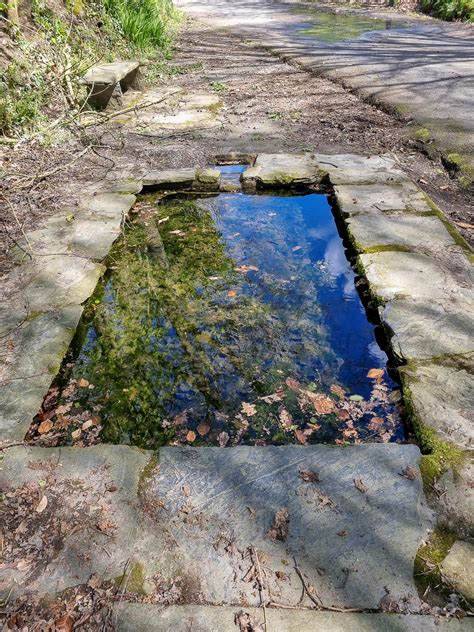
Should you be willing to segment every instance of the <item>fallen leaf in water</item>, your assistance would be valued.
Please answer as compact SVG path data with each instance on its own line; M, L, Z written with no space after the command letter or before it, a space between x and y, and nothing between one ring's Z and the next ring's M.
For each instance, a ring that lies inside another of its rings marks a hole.
M304 482L308 482L312 483L316 482L320 482L320 478L318 473L316 471L308 470L309 471L304 470L300 470L299 475L299 476Z
M77 382L77 386L81 388L87 388L89 385L89 381L83 378L82 378Z
M169 232L170 235L184 236L186 233L183 231L179 229L174 230L170 231Z
M71 433L71 437L75 440L79 439L81 435L82 432L81 429L76 429Z
M161 224L169 220L171 218L168 216L165 217L161 219L158 219L157 223L160 224Z
M356 394L352 395L348 398L352 401L357 402L363 401L364 398L360 395Z
M38 433L40 434L44 434L48 432L52 429L53 425L53 423L49 420L44 420L38 427Z
M340 398L344 398L345 394L345 393L344 389L340 386L336 384L332 384L334 385L331 385L330 390L331 392Z
M362 493L366 493L368 489L367 487L362 480L363 479L357 478L359 479L354 479L353 478L355 487Z
M410 480L415 480L417 477L417 471L413 466L407 465L402 470L402 471L401 475Z
M229 290L227 293L228 298L229 297L233 297L237 296L237 291L233 290Z
M258 399L265 402L269 404L281 401L283 398L283 392L284 391L280 390L270 395L258 397L260 398Z
M273 212L269 212L268 215L269 217L273 217L277 215L277 213Z
M204 422L201 422L197 427L197 431L200 436L205 436L210 430L210 425Z
M43 495L35 510L37 513L41 513L46 509L48 502L46 495Z
M302 249L302 246L298 246L300 245L296 246L292 248L292 252L296 252Z
M285 380L286 385L291 389L289 390L291 390L295 392L299 392L301 387L298 381L290 377Z
M279 418L281 423L283 427L287 430L291 429L291 428L293 421L291 414L284 408L280 411L279 416Z
M379 417L373 417L370 421L368 425L369 430L378 430L384 423L384 422L383 418Z
M256 414L257 413L256 406L252 404L243 401L241 410L245 415L250 417Z
M384 375L384 370L379 368L372 368L374 369L370 369L366 376L371 379L375 379L382 378Z
M189 430L186 435L186 440L190 443L194 442L196 438L196 434L194 431L190 430Z
M347 428L342 431L343 436L345 439L354 438L358 436L358 433L356 429L352 428Z
M227 444L230 438L229 434L227 432L223 431L217 435L218 442L220 447L225 447Z
M88 429L94 425L91 419L90 419L88 420L87 420L82 424L81 429L84 431L88 430Z
M335 405L334 401L330 398L322 394L315 393L308 390L304 390L300 392L302 392L311 402L317 414L322 415L332 413L335 409Z
M70 411L72 407L72 402L68 402L70 403L63 404L58 406L54 411L56 415L62 415Z
M245 273L251 271L257 271L259 270L258 267L257 267L253 265L243 265L239 267L235 267L234 270L238 272Z
M348 411L344 409L339 409L341 410L337 410L336 415L339 419L344 421L350 419L350 415Z
M289 523L289 514L287 508L281 508L276 512L270 529L267 533L266 536L273 541L279 540L281 541L285 541L288 535Z
M307 440L307 437L305 433L299 429L295 430L295 436L299 443L304 444L306 444Z

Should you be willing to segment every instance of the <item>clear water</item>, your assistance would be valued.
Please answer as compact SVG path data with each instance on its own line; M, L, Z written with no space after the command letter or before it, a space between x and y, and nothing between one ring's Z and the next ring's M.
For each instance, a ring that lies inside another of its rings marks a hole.
M368 33L375 31L386 30L406 27L404 23L398 21L364 18L352 15L332 13L319 11L309 8L294 8L292 12L306 17L309 21L298 29L298 34L314 38L326 43L333 44L344 41L356 39Z
M140 202L138 220L112 255L111 273L90 302L83 323L84 335L77 359L66 368L55 404L74 401L68 415L78 415L81 423L92 415L103 440L152 447L166 443L204 445L265 444L331 442L392 441L404 438L397 407L398 392L385 371L386 357L377 345L354 284L354 274L348 262L326 196L318 194L283 197L235 193L197 200L163 202L151 197ZM242 167L222 167L225 177L237 177ZM67 436L79 425L74 422L67 429Z

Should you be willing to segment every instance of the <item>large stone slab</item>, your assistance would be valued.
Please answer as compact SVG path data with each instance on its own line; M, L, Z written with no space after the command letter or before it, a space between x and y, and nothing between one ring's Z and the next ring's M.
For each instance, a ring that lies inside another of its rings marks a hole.
M24 273L29 279L22 292L23 297L31 311L41 311L83 303L92 293L99 279L106 269L102 264L96 263L85 257L62 255L46 255L37 257L33 262L25 264L22 268Z
M152 190L181 189L191 187L196 177L196 168L184 168L186 169L160 170L150 171L144 174L142 179L143 187Z
M355 248L361 252L382 246L395 246L412 250L421 249L429 249L434 251L451 246L455 246L455 242L441 221L436 217L427 217L401 214L375 213L364 213L354 214L346 219L346 224Z
M392 300L380 309L381 320L388 328L392 335L390 343L392 351L400 362L415 360L425 360L446 355L463 355L474 352L474 339L472 333L474 329L474 302L469 300L459 300L451 298L446 301L399 299Z
M101 192L96 194L85 194L79 203L79 209L83 210L91 214L91 216L120 217L125 218L130 209L136 201L136 197L133 193Z
M462 250L451 249L442 260L419 253L392 251L386 251L360 255L358 259L361 269L369 284L371 292L379 297L383 302L397 298L406 298L421 299L428 302L432 300L468 299L472 297L472 267L466 259Z
M426 426L435 430L441 438L454 444L463 449L474 449L474 411L472 405L472 396L474 385L473 356L467 361L443 365L443 364L410 365L401 369L402 381L405 396L409 397L415 416Z
M292 610L270 607L266 609L267 623L266 629L270 632L461 632L472 630L472 624L468 617L462 620L441 618L432 616L408 615L377 613L341 613L304 610ZM149 604L123 603L114 608L114 619L118 632L170 632L243 632L236 619L240 613L251 615L254 625L261 624L259 630L265 630L263 609L236 606L230 607L198 605L173 606L160 608Z
M117 62L105 63L91 67L85 74L83 78L83 82L91 84L95 83L100 84L116 83L118 82L132 72L139 68L139 61L115 61Z
M0 588L3 595L12 591L11 598L23 594L51 594L85 582L95 573L106 579L132 576L124 585L130 591L140 592L145 589L142 578L155 573L154 557L161 535L143 508L139 496L140 479L152 456L149 452L126 446L101 445L83 449L69 448L12 448L6 451L0 472L0 486L5 493L14 493L17 488L26 485L33 498L31 512L24 516L24 531L16 536L15 546L21 547L13 565L5 564L0 571ZM35 509L44 494L48 500L46 509L39 514ZM34 526L35 539L26 542L24 533L29 534ZM27 555L23 565L18 565L26 551ZM48 546L52 539L55 547Z
M403 182L408 181L408 177L396 164L394 160L386 156L362 156L355 154L348 154L328 155L316 154L315 157L322 170L328 171L330 180L333 185L350 184L361 184L382 183L389 184L395 182Z
M430 214L434 212L425 195L413 182L407 182L383 183L365 184L351 184L337 185L334 189L338 205L344 215L350 216L360 213L378 213L400 211L400 212L420 214Z
M252 551L257 550L264 568L268 590L274 601L293 606L300 604L302 585L295 568L295 562L323 604L348 607L377 608L387 591L396 598L407 597L415 606L419 602L413 580L413 559L425 533L421 477L410 480L400 474L407 465L417 468L420 453L416 446L371 444L344 448L319 445L312 446L211 448L164 448L160 450L160 464L143 492L149 506L156 506L156 530L165 538L161 555L161 572L170 582L182 578L189 601L222 604L245 603L258 606L260 600L253 571ZM270 532L278 511L287 512L288 524L280 534ZM304 471L316 472L320 482L306 482L301 478ZM312 605L306 597L303 604Z
M470 601L474 601L474 544L466 541L461 541L457 540L452 546L447 556L443 561L441 565L441 571L446 580L457 590L463 594Z
M260 187L270 187L307 185L319 183L327 174L327 170L320 168L313 154L259 154L253 166L246 169L242 175L242 185L248 189L255 186Z

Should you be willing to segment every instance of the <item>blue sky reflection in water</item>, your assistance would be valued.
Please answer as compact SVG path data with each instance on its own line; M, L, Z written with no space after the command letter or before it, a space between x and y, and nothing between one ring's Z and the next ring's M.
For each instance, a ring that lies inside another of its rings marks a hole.
M398 412L398 392L384 370L386 357L377 345L354 285L354 274L346 258L326 196L316 194L283 197L271 195L250 196L234 193L193 201L154 202L153 198L144 198L145 217L130 229L124 243L116 251L111 273L91 308L86 338L69 379L86 378L95 388L80 390L77 400L81 410L92 410L101 417L103 439L149 446L171 443L234 445L239 444L387 441L404 439ZM237 176L238 168L224 168L224 177Z

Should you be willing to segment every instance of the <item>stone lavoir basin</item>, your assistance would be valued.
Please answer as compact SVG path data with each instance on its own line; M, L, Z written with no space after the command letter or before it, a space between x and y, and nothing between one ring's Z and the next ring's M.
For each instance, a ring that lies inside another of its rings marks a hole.
M265 445L326 443L393 442L405 439L399 404L399 389L386 372L387 356L379 347L356 288L356 276L347 258L327 196L319 192L249 195L238 191L201 196L150 194L141 197L131 223L108 257L108 272L87 304L76 338L30 432L30 437L47 445L90 444L102 441L155 448L161 445ZM228 184L237 184L244 166L237 165L220 168Z

